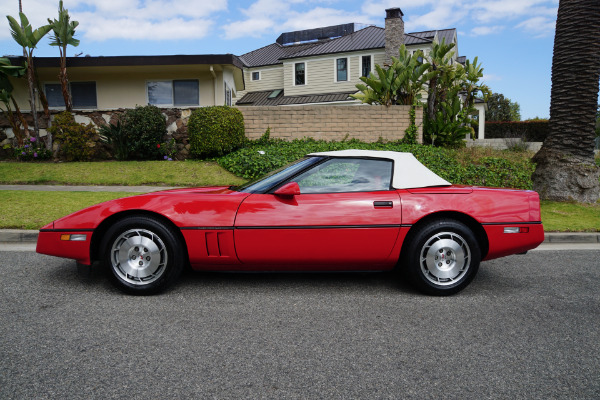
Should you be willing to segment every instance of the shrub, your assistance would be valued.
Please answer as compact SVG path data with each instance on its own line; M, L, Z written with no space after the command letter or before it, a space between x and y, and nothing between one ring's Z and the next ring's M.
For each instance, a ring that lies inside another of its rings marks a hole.
M298 140L263 144L252 141L247 147L238 150L218 159L220 165L231 172L246 179L255 179L273 170L286 165L310 153L315 152L351 149L386 150L405 152L410 152L422 163L441 177L455 184L508 187L523 189L530 189L532 185L530 177L535 167L527 157L521 156L508 159L497 157L482 157L476 160L470 159L465 162L459 162L457 153L465 150L459 150L419 145L410 145L397 142L387 143L368 143L352 140L341 142L333 142L319 141L312 139Z
M166 122L165 118L158 107L151 105L146 106L138 106L134 109L128 109L123 113L121 121L121 128L126 140L126 145L129 149L128 154L128 158L140 160L156 160L161 158L160 150L160 145L166 132Z
M122 127L121 122L119 118L116 125L110 124L99 127L100 139L101 141L111 146L115 157L118 160L126 160L129 158L130 148L129 142L126 134Z
M193 157L204 158L212 156L221 156L242 147L246 141L245 134L243 116L241 112L234 108L226 106L202 107L193 111L188 123L188 130L190 145L190 152Z
M88 161L92 157L94 144L93 139L97 132L92 124L85 125L77 123L70 112L66 111L56 114L48 130L52 134L59 146L59 154L69 161Z

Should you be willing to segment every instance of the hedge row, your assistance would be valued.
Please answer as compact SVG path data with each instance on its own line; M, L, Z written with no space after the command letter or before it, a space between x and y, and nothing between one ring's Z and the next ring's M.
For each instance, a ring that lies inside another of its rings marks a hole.
M355 140L336 142L319 141L312 139L303 139L289 142L272 140L260 143L255 142L246 147L218 159L220 165L234 174L247 179L255 179L273 170L286 165L310 153L315 152L350 149L387 150L413 153L417 159L434 172L450 182L457 184L497 187L507 187L521 189L532 189L531 176L535 167L529 160L523 161L513 161L497 157L484 157L473 163L461 164L457 159L456 150L419 145L409 145L397 143L366 143Z
M543 142L549 133L549 126L547 120L539 120L534 121L521 121L515 122L493 121L486 121L485 126L485 137L490 139L497 138L522 138L526 141L531 142Z

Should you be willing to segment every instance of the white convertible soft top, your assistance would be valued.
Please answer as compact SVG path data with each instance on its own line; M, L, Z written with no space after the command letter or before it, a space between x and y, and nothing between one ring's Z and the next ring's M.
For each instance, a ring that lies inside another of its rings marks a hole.
M396 189L405 189L436 186L447 186L451 184L434 173L417 160L412 153L388 151L362 150L349 149L349 150L310 153L309 156L350 157L390 159L394 161L394 167L392 181L392 187Z

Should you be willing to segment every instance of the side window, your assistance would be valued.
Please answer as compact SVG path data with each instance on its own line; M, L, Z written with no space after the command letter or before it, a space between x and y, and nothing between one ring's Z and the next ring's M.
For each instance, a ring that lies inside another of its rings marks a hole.
M294 69L295 67L295 85L305 85L306 83L306 77L305 73L306 73L305 63L296 63Z
M354 159L348 159L338 158L336 159L331 159L300 175L294 179L298 184L302 194L329 193L362 192L390 190L392 170L392 160Z

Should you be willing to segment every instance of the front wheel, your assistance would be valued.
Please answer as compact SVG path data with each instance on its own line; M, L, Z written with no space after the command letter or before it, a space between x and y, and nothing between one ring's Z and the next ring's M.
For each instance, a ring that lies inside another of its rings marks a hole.
M174 230L155 218L143 216L127 217L113 225L107 232L101 244L106 264L110 270L114 283L122 290L128 293L145 295L156 293L165 289L177 279L183 268L184 260L182 247Z
M409 239L401 261L410 279L416 288L425 293L435 295L451 295L464 289L472 280L476 274L479 267L481 255L478 243L471 230L461 222L447 219L441 219L429 223L421 228L413 235Z

